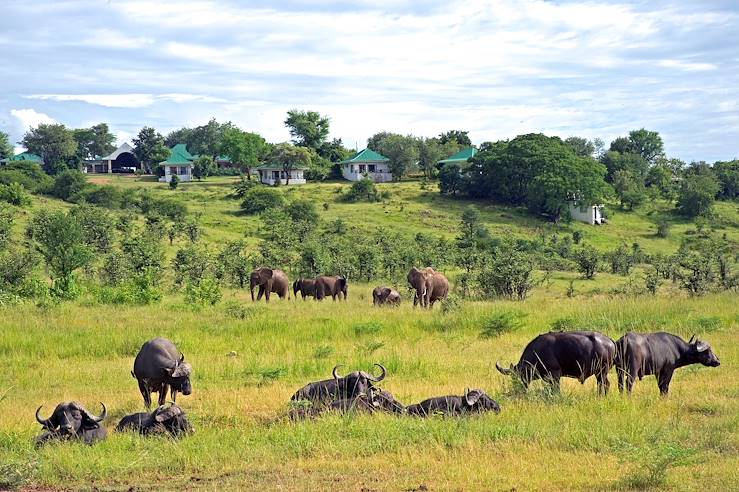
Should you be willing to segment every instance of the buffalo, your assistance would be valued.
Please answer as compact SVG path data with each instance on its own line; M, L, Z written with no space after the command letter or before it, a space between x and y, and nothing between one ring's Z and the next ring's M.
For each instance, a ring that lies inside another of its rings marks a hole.
M330 411L341 413L359 412L364 413L370 413L383 412L401 414L405 413L405 406L394 398L391 392L382 390L380 391L370 391L370 394L361 394L353 398L344 398L336 400L325 406L299 407L294 408L288 413L290 420L299 420L307 418L315 417L325 412Z
M308 384L294 393L291 398L291 401L307 400L313 403L321 403L325 404L340 399L351 399L363 394L367 394L374 389L373 383L380 382L386 377L386 371L385 367L379 364L374 364L383 372L378 377L363 371L355 371L344 376L340 376L337 371L340 366L335 366L332 372L334 378L311 383Z
M192 390L190 379L192 368L190 364L184 361L184 355L180 354L174 344L169 340L162 338L156 338L143 344L134 362L134 367L131 373L134 378L138 380L139 388L144 399L145 406L151 409L151 392L159 392L158 404L164 405L168 390L171 388L172 399L174 403L178 391L186 395L191 394Z
M597 380L599 393L607 394L609 387L608 373L614 362L616 348L614 342L608 337L598 332L586 331L572 331L570 332L551 332L540 335L530 342L525 348L518 364L503 369L496 361L496 367L502 374L518 376L526 389L532 381L540 378L551 385L552 389L559 392L561 376L576 378L582 383L593 374Z
M80 440L87 444L91 444L105 439L107 435L105 427L101 425L107 414L106 406L101 402L102 410L101 416L95 416L88 411L77 401L59 403L49 419L43 419L40 415L42 405L38 407L35 416L38 423L42 425L44 430L36 439L36 446L39 447L53 440Z
M636 376L640 380L646 375L655 375L661 395L668 395L669 387L675 369L688 365L699 363L705 366L716 367L720 365L720 361L711 349L709 344L700 340L696 340L694 335L688 342L677 336L664 332L645 334L629 332L619 339L616 343L616 356L615 361L618 378L619 391L623 392L623 384L625 378L627 391L631 393Z
M460 396L445 396L430 398L416 404L407 406L407 414L424 417L441 414L447 416L456 416L471 413L479 413L491 411L496 413L500 413L500 405L483 391L479 389L474 389L470 390L466 390L464 395Z
M194 430L185 413L179 406L172 404L168 407L160 406L151 413L137 413L123 417L116 427L117 432L129 430L135 431L143 435L158 434L168 434L174 437L178 437L195 431Z

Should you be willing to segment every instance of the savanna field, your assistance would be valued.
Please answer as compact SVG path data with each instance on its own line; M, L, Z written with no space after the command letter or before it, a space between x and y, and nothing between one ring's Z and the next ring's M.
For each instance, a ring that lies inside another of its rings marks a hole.
M524 302L458 300L429 312L413 308L405 282L350 283L348 302L273 299L269 305L251 302L248 290L224 288L222 300L213 306L190 305L168 277L163 280L164 297L159 303L143 306L105 304L86 291L77 300L59 303L18 303L0 308L0 488L43 490L176 490L630 490L634 489L731 490L739 489L739 313L736 290L690 298L668 280L655 295L633 293L630 285L643 283L641 267L628 277L599 272L593 280L583 280L577 272L536 272L539 282ZM554 396L539 382L524 393L494 368L496 360L505 365L517 361L527 342L550 329L594 329L616 339L627 331L669 331L687 339L694 334L709 342L722 363L718 369L693 365L676 370L668 397L660 398L654 376L637 383L631 398L619 395L613 369L609 396L597 397L594 380L563 379L562 393ZM406 405L437 395L460 394L467 388L482 388L502 405L502 413L458 418L418 418L386 415L331 415L295 423L285 418L291 394L307 382L328 378L335 364L345 364L344 370L371 370L374 363L383 363L389 373L381 385ZM288 197L313 199L325 222L340 218L353 227L391 230L410 235L420 232L455 238L465 201L440 197L433 184L425 191L417 181L379 187L392 193L380 203L342 203L336 197L349 184L329 183L279 188ZM130 372L141 343L158 335L172 339L193 367L193 395L177 397L197 431L178 441L111 432L122 415L144 410L141 395ZM637 242L646 253L675 253L683 235L697 225L672 215L668 205L657 202L631 214L615 210L608 225L595 227L579 224L549 225L519 209L481 205L481 219L491 235L530 238L545 233L582 231L586 241L602 251ZM242 238L256 246L262 233L260 219L238 214L238 202L228 197L234 178L211 178L201 183L181 184L176 191L143 178L94 176L98 183L151 190L157 196L175 197L200 217L205 245ZM96 413L102 400L108 408L108 440L90 447L67 442L34 449L33 440L40 430L33 413L42 403L44 416L63 400L77 400ZM718 233L739 241L738 205L720 201L716 206ZM404 297L400 308L373 308L371 290L381 283L393 284ZM18 209L14 232L19 238L30 216L37 210L70 207L55 199L35 197L31 208ZM653 225L660 216L671 222L668 238L656 238ZM168 262L183 243L178 239L172 247L164 240ZM447 271L453 286L459 272Z

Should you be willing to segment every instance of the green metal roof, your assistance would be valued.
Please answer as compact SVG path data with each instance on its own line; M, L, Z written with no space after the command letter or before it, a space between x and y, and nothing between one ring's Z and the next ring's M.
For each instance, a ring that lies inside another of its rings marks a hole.
M170 155L168 159L159 163L160 165L177 166L183 166L192 165L192 161L197 157L189 153L186 148L186 144L177 144L170 149Z
M451 156L445 159L438 162L444 164L447 163L461 163L466 162L477 153L477 149L474 147L468 147L463 149Z
M267 163L259 166L254 169L261 170L284 170L282 164L274 163ZM295 166L291 169L296 170L306 170L309 168L306 166Z
M352 157L343 161L339 162L339 164L357 163L368 162L389 162L389 159L382 155L368 148L366 148L356 154Z
M27 152L22 153L14 156L7 159L10 161L29 161L42 162L42 158L35 154Z

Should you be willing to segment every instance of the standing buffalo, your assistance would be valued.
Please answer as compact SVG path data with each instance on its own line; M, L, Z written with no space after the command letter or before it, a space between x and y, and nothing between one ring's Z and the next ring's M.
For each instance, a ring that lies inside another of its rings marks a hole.
M407 279L410 286L415 290L414 301L414 308L420 301L421 307L432 308L435 301L446 299L449 289L449 283L447 277L430 267L420 269L413 267L408 274Z
M497 370L506 375L515 375L520 378L526 388L531 381L541 378L549 384L559 392L560 377L568 377L577 378L581 383L594 374L597 380L599 393L607 394L609 387L608 373L614 362L616 346L609 337L599 333L590 331L573 331L571 332L551 332L540 335L530 342L525 348L518 364L503 369L496 361Z
M347 300L348 288L348 284L346 278L340 275L338 276L321 276L316 279L316 287L315 300L321 300L330 295L335 302L337 298Z
M276 293L282 299L289 298L289 281L287 276L282 270L260 267L250 273L250 290L252 301L255 301L254 293L254 289L257 285L259 288L256 300L261 300L263 294L267 303L269 301L271 293Z
M375 306L380 305L391 305L396 306L400 305L401 299L400 294L395 290L388 287L376 287L373 291L373 303Z
M348 398L354 398L363 394L369 394L374 388L373 383L382 381L386 375L386 369L381 364L374 364L382 370L382 375L376 377L364 371L355 371L344 376L340 376L337 371L340 366L335 366L332 372L334 378L311 383L298 390L291 398L292 401L306 400L315 403L328 403L336 400Z
M139 388L143 396L146 407L151 408L151 392L159 392L158 402L161 407L165 402L167 392L171 386L172 401L176 401L176 395L179 390L185 395L191 394L192 389L190 379L192 368L189 363L184 362L184 355L181 355L175 346L170 340L162 338L156 338L143 344L134 362L132 376L138 380Z
M642 334L630 332L621 337L616 343L616 356L615 361L618 378L619 391L623 392L623 383L625 377L627 390L631 392L636 376L640 380L646 375L655 375L661 395L667 395L674 370L683 366L699 363L711 367L716 367L720 365L720 361L712 351L709 344L700 340L695 340L695 335L687 342L677 336L664 332Z
M97 441L104 440L107 435L107 431L100 423L105 419L107 412L105 405L101 403L103 413L99 416L94 416L82 406L78 401L59 403L49 419L42 419L40 415L41 405L37 410L35 415L38 422L45 430L36 439L36 446L39 447L52 440L60 440L73 439L80 440L87 444L92 444Z
M133 430L143 435L168 433L174 437L179 437L183 435L194 431L183 410L175 404L172 404L168 407L160 406L154 411L150 413L137 413L123 417L116 427L116 431L120 431Z
M462 415L468 413L478 413L492 411L496 413L500 413L500 407L498 403L487 395L484 391L478 389L466 390L463 396L446 396L430 398L417 404L409 405L407 409L408 414L425 417L437 414L442 414L448 416Z
M306 279L300 278L293 283L294 299L297 299L298 292L300 292L303 300L306 300L307 297L316 297L316 279Z

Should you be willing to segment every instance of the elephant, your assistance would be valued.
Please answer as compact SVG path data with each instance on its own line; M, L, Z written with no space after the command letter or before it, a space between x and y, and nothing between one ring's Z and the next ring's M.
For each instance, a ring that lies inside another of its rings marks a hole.
M269 302L271 293L277 293L281 300L285 298L289 299L289 281L287 275L281 270L261 267L251 272L250 279L250 289L252 301L254 301L254 287L259 286L257 301L261 300L263 294L267 303Z
M449 289L449 283L447 277L430 267L420 269L413 267L408 274L407 279L410 286L416 291L414 297L414 307L420 302L421 306L425 308L433 308L434 301L446 299Z
M348 284L346 278L343 276L340 275L336 276L321 276L316 279L316 287L315 300L321 300L330 295L333 299L335 301L337 297L347 300L348 290Z
M297 299L298 292L300 292L303 300L306 300L307 297L316 297L316 279L306 279L300 278L293 283L293 287L294 299Z
M388 287L376 287L373 291L373 303L375 306L380 305L392 305L396 306L400 305L401 297L399 293L395 290Z

